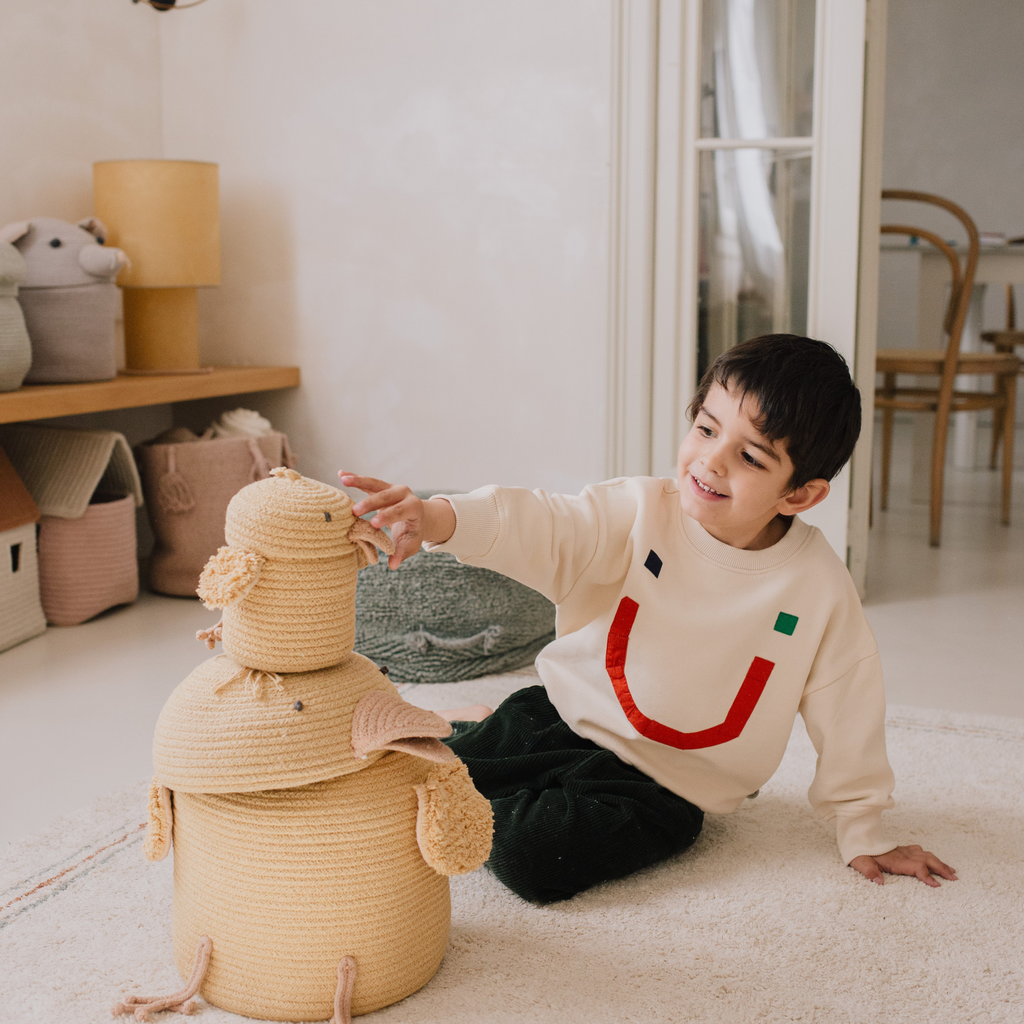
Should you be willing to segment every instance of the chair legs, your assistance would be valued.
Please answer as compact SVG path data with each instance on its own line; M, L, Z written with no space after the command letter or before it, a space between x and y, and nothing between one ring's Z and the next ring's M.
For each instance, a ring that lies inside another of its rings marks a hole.
M1009 525L1011 504L1015 418L1015 405L1017 376L1004 376L1003 382L1005 405L1002 411L1003 445L1002 502L1002 525Z
M996 470L999 445L1003 432L1005 410L1004 406L997 406L992 411L992 430L989 469ZM998 375L994 380L996 393L1006 397L1006 378Z
M944 482L944 473L950 413L949 403L940 400L935 416L935 427L932 448L930 490L929 541L931 547L940 547Z
M888 505L894 418L894 412L892 408L887 407L883 409L882 422L882 453L880 499L880 510L886 510ZM884 393L893 393L895 388L895 374L887 373L884 376Z

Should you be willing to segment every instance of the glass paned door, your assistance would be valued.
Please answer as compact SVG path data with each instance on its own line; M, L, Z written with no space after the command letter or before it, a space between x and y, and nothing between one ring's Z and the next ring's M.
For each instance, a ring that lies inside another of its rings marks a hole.
M738 342L766 333L806 333L809 275L815 32L815 0L702 0L700 64L701 85L698 184L698 378L716 356Z

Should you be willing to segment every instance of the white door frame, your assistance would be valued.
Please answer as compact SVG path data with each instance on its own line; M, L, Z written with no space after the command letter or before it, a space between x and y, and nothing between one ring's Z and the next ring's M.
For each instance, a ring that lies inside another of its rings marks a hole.
M613 137L610 272L608 474L673 474L677 448L688 427L685 410L695 387L697 308L697 173L699 93L700 0L613 0ZM832 343L854 368L857 364L860 241L866 24L868 0L817 0L808 331ZM828 499L804 518L820 527L845 562L848 558L850 471L847 467L834 482ZM777 141L761 140L760 145L774 149Z

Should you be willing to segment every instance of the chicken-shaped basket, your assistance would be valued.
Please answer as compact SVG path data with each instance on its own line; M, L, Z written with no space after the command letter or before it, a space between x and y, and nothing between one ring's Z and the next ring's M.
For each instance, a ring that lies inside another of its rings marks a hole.
M198 635L210 645L221 638L226 653L203 663L172 693L160 716L156 730L146 855L155 861L174 849L173 937L178 970L190 980L182 992L156 999L131 997L113 1008L143 1019L160 1008L191 1012L196 991L214 1005L243 1015L289 1021L333 1019L337 1024L401 999L423 986L437 971L446 947L450 919L449 876L475 870L486 860L491 846L492 812L455 755L440 741L452 728L443 718L406 703L374 663L352 651L357 568L377 560L377 546L392 551L390 538L351 515L352 502L343 492L283 468L244 488L230 501L225 546L208 563L197 590L208 606L224 610L219 626Z

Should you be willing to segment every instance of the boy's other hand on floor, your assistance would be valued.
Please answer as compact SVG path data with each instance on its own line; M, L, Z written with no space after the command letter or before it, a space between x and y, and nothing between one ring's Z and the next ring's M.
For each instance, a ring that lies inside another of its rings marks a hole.
M850 862L850 866L861 872L866 878L879 884L884 884L883 873L913 875L929 886L939 887L941 883L932 876L937 875L948 880L957 880L955 870L918 845L898 846L887 853L874 856L862 855L855 858Z
M395 544L395 553L388 558L388 566L396 570L404 560L419 551L422 543L445 543L455 531L456 519L452 505L442 497L424 501L416 496L408 486L394 485L374 478L360 476L344 471L339 471L339 477L343 485L364 491L369 496L353 505L353 514L358 517L372 511L377 512L369 522L378 529L389 527Z

